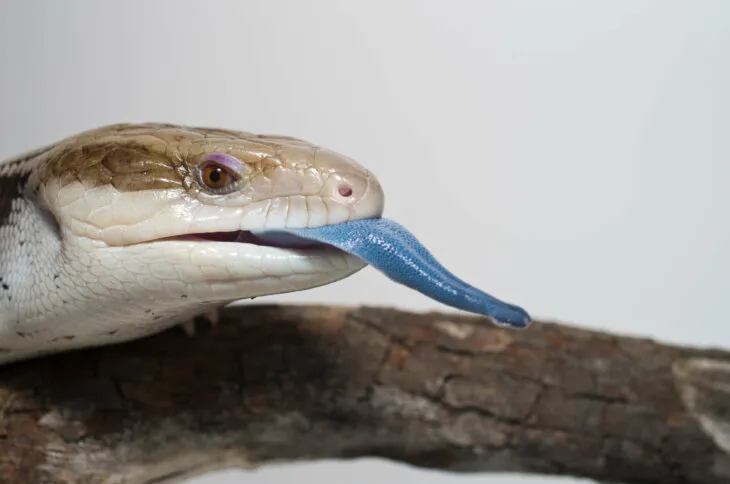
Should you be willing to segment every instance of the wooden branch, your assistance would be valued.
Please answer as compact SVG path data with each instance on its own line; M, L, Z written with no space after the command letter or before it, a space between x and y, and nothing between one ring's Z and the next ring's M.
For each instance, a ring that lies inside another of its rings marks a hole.
M536 323L525 331L501 330L479 318L434 313L417 315L388 309L278 306L251 306L226 309L219 328L200 327L192 339L178 329L132 343L73 353L0 367L0 478L1 482L146 483L179 481L204 472L233 466L247 468L291 460L379 456L424 467L463 472L507 471L582 476L615 483L730 483L730 352L664 346L651 341L592 332L555 324Z

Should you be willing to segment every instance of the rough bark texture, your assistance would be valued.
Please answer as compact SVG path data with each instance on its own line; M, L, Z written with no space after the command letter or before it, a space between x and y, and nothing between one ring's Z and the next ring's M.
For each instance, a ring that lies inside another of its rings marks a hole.
M175 481L225 466L249 467L290 460L379 456L420 466L462 472L508 471L581 476L614 483L730 483L730 354L722 351L682 348L540 322L523 331L501 330L478 318L436 313L415 314L386 309L277 306L227 308L218 328L201 327L192 339L177 329L140 341L0 367L0 481L5 482L143 483Z

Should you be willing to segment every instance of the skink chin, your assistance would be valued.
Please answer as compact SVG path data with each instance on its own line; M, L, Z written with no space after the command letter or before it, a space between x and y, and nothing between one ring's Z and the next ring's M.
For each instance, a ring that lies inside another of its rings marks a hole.
M158 124L112 125L81 133L0 165L0 363L61 351L135 339L187 321L236 300L307 289L340 280L370 264L394 280L450 306L488 316L496 324L524 328L531 320L523 309L504 303L474 288L450 273L403 227L382 217L385 197L377 178L354 160L299 139L226 130Z

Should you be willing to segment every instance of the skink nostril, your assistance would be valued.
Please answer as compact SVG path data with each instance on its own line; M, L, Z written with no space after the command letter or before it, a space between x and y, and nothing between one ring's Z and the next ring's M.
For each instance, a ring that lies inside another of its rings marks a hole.
M338 193L343 197L349 197L352 195L353 191L350 185L349 185L345 183L339 185L338 189Z

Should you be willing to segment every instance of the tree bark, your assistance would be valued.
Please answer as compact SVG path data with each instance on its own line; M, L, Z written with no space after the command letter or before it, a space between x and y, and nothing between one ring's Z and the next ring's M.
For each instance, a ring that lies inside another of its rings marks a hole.
M523 331L500 329L477 317L438 313L416 314L387 309L284 306L227 307L217 328L200 326L192 338L177 328L137 342L69 353L0 367L0 481L5 482L141 483L178 482L197 474L228 467L248 468L292 460L377 456L424 467L460 472L511 472L571 475L607 482L716 484L730 482L730 352L676 347L645 340L584 330L540 321Z

